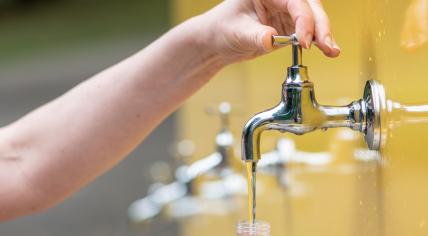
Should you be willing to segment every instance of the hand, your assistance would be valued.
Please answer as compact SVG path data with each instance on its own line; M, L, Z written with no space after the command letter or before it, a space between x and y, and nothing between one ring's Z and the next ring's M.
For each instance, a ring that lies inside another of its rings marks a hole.
M320 0L226 0L214 8L201 16L204 26L210 31L209 35L206 39L212 48L229 63L252 58L269 52L273 50L272 43L272 35L289 35L295 32L303 48L309 48L314 39L316 45L326 56L335 57L339 55L340 49L332 37L328 18L321 4Z
M407 9L404 19L404 23L402 28L401 37L401 47L411 51L416 50L425 45L428 41L428 0L413 0Z

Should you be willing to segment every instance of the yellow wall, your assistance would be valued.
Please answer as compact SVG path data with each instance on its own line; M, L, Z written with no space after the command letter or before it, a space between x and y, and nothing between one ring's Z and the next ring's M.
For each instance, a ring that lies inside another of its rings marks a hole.
M368 15L374 23L370 28L375 58L376 77L385 85L388 98L396 102L422 105L428 102L427 90L428 86L427 76L428 72L428 48L426 42L428 35L428 0L416 0L414 1L381 1L376 4L372 4L373 10ZM385 235L428 235L428 205L426 201L428 197L428 190L425 186L428 179L428 158L426 151L428 124L424 122L415 124L403 124L410 120L403 116L397 116L395 112L385 112L384 127L390 127L385 129L386 137L385 147L382 154L385 162L381 170L382 184L379 188L383 197L383 215ZM426 112L422 112L422 118L426 120ZM392 126L393 120L401 121Z
M383 130L387 138L381 154L382 161L357 161L353 152L358 148L366 148L362 136L342 129L317 132L299 137L287 135L296 141L298 149L306 151L329 151L333 156L333 162L321 169L291 163L288 168L289 186L286 190L278 187L272 177L261 176L259 181L263 188L258 193L258 217L271 223L274 235L428 235L428 190L425 186L428 179L428 159L424 148L427 138L428 124L421 122L417 124L403 124L407 119L400 114L384 110ZM323 3L330 17L335 37L342 49L342 55L337 60L327 59L315 48L304 52L304 64L309 67L310 78L314 83L318 101L323 104L343 105L353 100L361 98L364 82L369 79L379 79L384 85L389 99L403 103L422 104L428 100L426 93L428 86L428 48L423 40L428 34L428 10L420 7L428 4L428 0L405 1L401 0L382 0L348 1L324 0ZM217 118L209 117L203 112L206 106L217 104L222 101L229 101L235 108L231 128L237 140L238 151L242 127L253 114L276 104L279 100L280 92L286 68L290 63L290 48L285 48L262 58L228 67L217 75L211 82L187 102L180 112L180 138L193 139L197 148L195 156L200 157L213 151L214 136L219 127ZM233 235L236 220L246 219L245 198L239 198L235 200L241 210L220 216L204 215L189 219L182 223L183 235ZM202 12L220 1L173 0L173 16L176 23ZM279 134L271 132L262 137L262 150L266 151L272 149Z

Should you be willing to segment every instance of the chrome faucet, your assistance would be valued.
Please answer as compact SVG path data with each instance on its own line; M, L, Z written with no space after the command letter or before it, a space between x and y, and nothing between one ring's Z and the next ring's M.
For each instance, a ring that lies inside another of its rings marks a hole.
M292 64L288 69L288 73L285 82L283 83L281 101L278 105L270 109L257 114L248 121L243 129L242 142L242 160L249 162L257 162L260 158L260 142L261 134L266 130L276 130L301 135L320 129L325 130L329 128L344 127L348 127L354 130L362 132L370 149L377 150L380 148L381 137L380 122L380 115L384 94L382 85L378 82L374 80L368 81L365 86L363 98L353 102L346 106L327 106L321 105L316 101L313 83L309 80L307 67L302 64L302 50L295 35L290 36L274 36L272 40L274 45L292 45Z

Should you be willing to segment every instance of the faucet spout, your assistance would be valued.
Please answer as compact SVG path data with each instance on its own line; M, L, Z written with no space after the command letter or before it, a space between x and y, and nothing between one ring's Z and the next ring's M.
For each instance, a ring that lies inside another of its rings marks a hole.
M275 118L274 115L275 111L279 108L274 108L257 114L250 119L246 124L243 130L242 139L242 157L244 161L249 162L257 162L260 158L261 155L260 150L260 140L262 132L268 129L270 124L274 123Z

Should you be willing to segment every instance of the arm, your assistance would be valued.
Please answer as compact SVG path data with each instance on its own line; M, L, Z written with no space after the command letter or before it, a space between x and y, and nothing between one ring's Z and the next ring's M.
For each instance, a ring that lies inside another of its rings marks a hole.
M0 220L8 219L40 210L56 204L119 162L166 117L225 65L260 55L272 50L269 39L277 31L262 20L263 16L253 17L264 12L256 9L260 1L236 0L228 0L203 15L191 19L173 29L145 49L77 86L62 96L32 112L14 123L0 130ZM290 17L294 23L308 29L304 31L300 30L300 40L315 33L311 7L306 4L271 5L276 8L285 7L284 12L295 9L296 14ZM317 43L321 49L323 43ZM268 0L269 4L276 0ZM241 28L242 32L235 31Z

